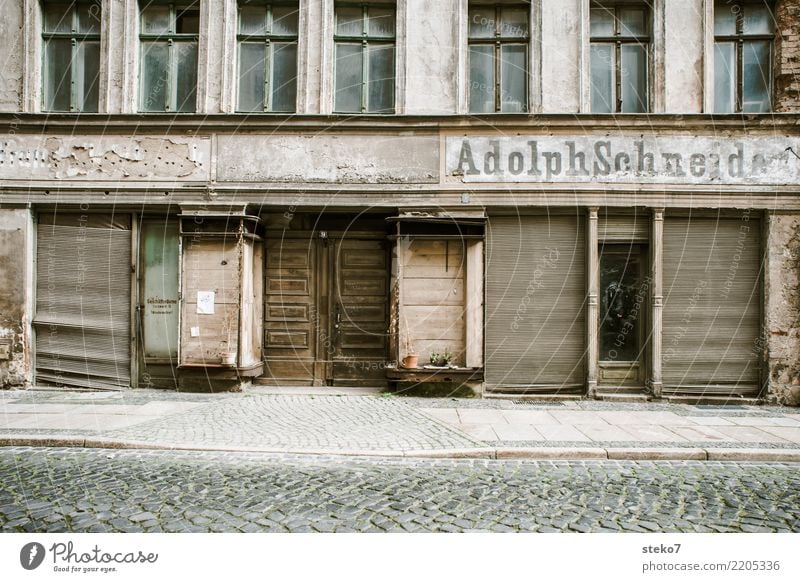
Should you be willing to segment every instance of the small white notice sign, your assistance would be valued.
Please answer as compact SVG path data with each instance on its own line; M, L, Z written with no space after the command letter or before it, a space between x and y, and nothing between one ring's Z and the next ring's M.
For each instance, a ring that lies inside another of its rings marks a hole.
M197 314L214 314L215 295L215 291L197 291Z

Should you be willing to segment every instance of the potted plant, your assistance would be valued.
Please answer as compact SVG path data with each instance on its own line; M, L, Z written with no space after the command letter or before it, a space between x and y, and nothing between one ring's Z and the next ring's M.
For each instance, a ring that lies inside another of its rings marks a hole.
M404 350L406 354L402 360L402 367L412 369L418 367L418 354L414 348L409 328L407 321L404 316L404 322L405 332L403 340L404 340Z
M431 352L429 359L430 361L430 365L434 367L450 367L453 355L447 346L442 353L435 352Z

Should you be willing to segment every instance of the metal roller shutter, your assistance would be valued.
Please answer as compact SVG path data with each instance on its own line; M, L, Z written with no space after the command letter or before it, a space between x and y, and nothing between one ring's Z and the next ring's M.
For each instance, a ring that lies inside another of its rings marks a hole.
M662 367L665 394L727 396L732 395L757 396L760 385L760 356L758 339L760 326L761 274L760 233L759 221L744 213L742 218L732 219L667 217L664 223L664 289Z
M524 216L520 217L491 217L488 224L486 294L486 361L485 370L486 390L493 391L536 393L583 393L585 389L585 223L581 216Z
M36 335L36 381L44 383L91 388L112 389L130 386L131 231L130 226L116 217L84 215L41 216L37 231L37 289L35 325Z

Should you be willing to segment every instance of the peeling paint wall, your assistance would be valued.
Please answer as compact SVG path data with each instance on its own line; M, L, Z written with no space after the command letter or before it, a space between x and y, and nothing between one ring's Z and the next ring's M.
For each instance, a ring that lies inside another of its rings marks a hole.
M0 0L0 37L3 47L3 55L0 59L0 111L13 112L21 111L22 82L23 68L23 3L19 0Z
M800 111L800 0L778 0L775 9L775 16L777 28L776 41L775 76L775 110L782 112L795 112Z
M766 303L766 335L765 340L769 366L769 400L793 406L800 406L800 214L775 214L770 217L767 238L767 270L765 279Z
M146 178L152 180L182 178L205 180L209 178L210 139L204 138L186 140L179 138L169 138L83 137L4 136L0 141L0 170L6 179L137 179Z
M24 385L30 381L31 362L30 357L31 351L29 331L30 316L26 311L28 303L25 290L30 288L27 265L28 261L30 217L28 210L10 209L1 209L0 214L0 354L0 388ZM3 354L8 349L8 360Z

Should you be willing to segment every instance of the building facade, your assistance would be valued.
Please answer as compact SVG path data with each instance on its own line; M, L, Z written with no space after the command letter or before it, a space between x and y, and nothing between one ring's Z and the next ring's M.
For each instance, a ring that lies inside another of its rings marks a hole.
M0 32L8 51L0 64L0 386L56 385L108 389L155 387L189 390L234 389L248 382L277 385L374 385L441 381L468 385L486 395L800 403L800 1L659 0L645 1L539 0L526 1L408 0L366 2L229 0L56 2L44 0L5 0Z

